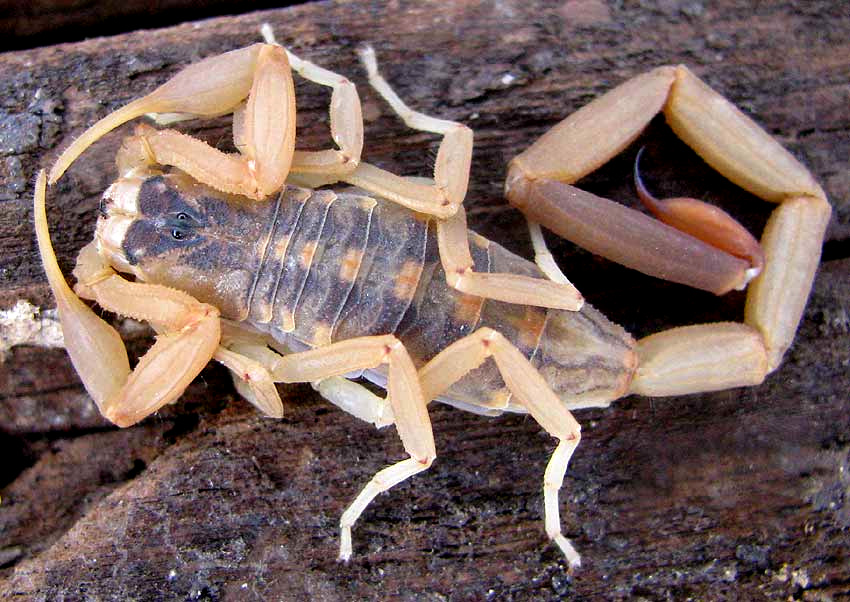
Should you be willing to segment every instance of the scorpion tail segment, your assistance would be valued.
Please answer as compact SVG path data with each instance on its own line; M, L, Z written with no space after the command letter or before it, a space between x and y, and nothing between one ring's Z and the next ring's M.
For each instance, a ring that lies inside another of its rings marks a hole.
M198 117L209 117L230 113L247 98L251 90L258 58L264 45L256 44L248 47L205 59L187 67L151 93L132 102L98 121L71 144L59 157L50 172L50 184L55 183L76 158L102 136L124 123L148 113L159 114L169 114L171 120Z
M729 322L697 325L675 328L651 335L638 341L638 369L628 392L652 396L670 396L756 385L761 383L768 372L768 355L762 335L753 327L743 324Z
M661 200L657 199L646 189L639 172L639 162L644 149L642 148L636 157L634 169L634 178L638 196L645 206L661 221L704 242L730 254L748 261L751 266L751 277L757 276L764 264L764 252L756 239L736 220L726 212L713 205L691 198L680 197Z
M530 219L544 225L559 235L594 253L646 274L712 292L719 295L744 285L751 276L749 263L642 213L560 182L541 179L526 181L509 189L509 200Z
M86 389L102 412L106 400L118 391L130 373L129 363L124 345L117 332L80 300L69 287L59 267L50 241L45 209L46 175L43 169L38 176L34 201L35 227L40 255L52 291L55 297L66 346L74 366L81 378Z
M773 202L781 202L790 196L804 195L825 198L824 193L811 174L784 148L764 130L721 95L711 88L682 65L675 69L676 81L664 110L666 120L677 136L692 148L709 164L728 179L762 199Z
M675 69L671 67L660 67L625 82L577 111L553 127L522 153L513 159L509 167L508 187L517 176L531 179L542 178L573 183L601 166L628 146L665 105L675 78Z

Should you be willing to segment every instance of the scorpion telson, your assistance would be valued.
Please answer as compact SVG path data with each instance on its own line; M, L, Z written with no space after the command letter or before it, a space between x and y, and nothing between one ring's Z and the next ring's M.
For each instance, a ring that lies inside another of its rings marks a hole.
M376 473L341 516L340 559L352 556L351 528L375 496L430 466L437 455L426 404L433 399L481 414L528 412L558 443L543 476L545 530L573 567L580 556L561 532L558 493L581 430L570 410L604 406L625 394L674 395L756 384L777 367L793 339L811 287L830 210L823 192L805 168L749 119L684 67L662 67L626 82L561 122L510 163L505 196L530 218L594 251L643 271L721 294L753 277L751 262L727 251L731 218L719 218L697 238L681 231L713 219L709 208L684 200L672 212L688 224L674 228L570 186L630 144L655 114L662 110L674 131L720 172L757 196L778 204L763 233L764 265L749 287L744 323L704 324L668 330L637 341L590 306L559 272L541 242L539 228L532 227L540 267L467 230L464 208L473 136L468 127L410 110L380 76L372 49L360 52L371 85L412 128L442 135L433 180L403 178L361 161L363 127L359 97L351 81L297 57L276 44L266 27L266 41L192 64L146 96L103 118L71 144L49 171L53 183L86 148L116 126L147 113L167 119L233 114L237 154L225 154L175 130L140 126L123 143L116 159L121 177L105 192L94 240L78 254L73 292L61 274L50 242L45 213L46 173L36 183L35 216L40 254L56 300L69 355L86 388L104 416L119 426L130 426L177 399L211 358L228 367L238 392L267 416L282 417L283 408L275 383L309 382L330 402L379 427L394 423L408 457ZM336 147L321 151L296 151L293 73L332 89L331 128ZM132 372L119 334L76 296L114 312L151 323L159 335ZM388 389L384 399L350 379L360 375ZM339 181L356 187L338 191L325 187Z

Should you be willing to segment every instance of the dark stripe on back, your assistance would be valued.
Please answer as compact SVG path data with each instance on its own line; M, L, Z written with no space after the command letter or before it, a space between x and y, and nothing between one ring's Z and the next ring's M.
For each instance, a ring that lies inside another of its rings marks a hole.
M343 194L330 207L305 285L295 313L296 328L292 335L302 341L314 346L328 345L331 341L331 333L359 274L371 227L372 213L377 201L369 197Z
M427 222L419 219L407 209L391 202L379 202L374 209L363 261L356 279L331 336L335 341L362 336L394 333L411 302L418 286L422 271L427 235Z
M283 260L283 268L275 294L273 304L273 321L283 332L292 332L296 327L294 315L311 267L315 251L318 245L329 208L338 196L330 191L320 190L313 192L303 210L297 227L293 233Z
M292 233L296 228L304 206L311 194L309 190L291 187L285 187L279 196L271 238L265 248L261 264L256 277L249 301L250 307L250 320L261 323L268 323L273 317L273 303L284 269L284 261Z

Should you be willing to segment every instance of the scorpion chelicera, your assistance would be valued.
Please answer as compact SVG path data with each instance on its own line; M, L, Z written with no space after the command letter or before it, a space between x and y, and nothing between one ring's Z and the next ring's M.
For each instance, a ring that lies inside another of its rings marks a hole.
M606 405L625 394L672 395L756 384L778 366L795 333L810 290L831 208L811 174L772 138L684 67L661 67L622 84L561 122L510 163L505 196L530 219L536 265L467 230L464 206L472 149L472 131L464 125L411 111L380 76L372 49L360 51L371 84L411 128L443 135L432 180L400 177L362 161L363 123L357 90L348 79L301 59L277 44L265 26L266 42L212 57L187 67L157 89L98 121L55 161L48 179L53 184L85 149L111 129L146 113L162 124L184 119L232 114L236 154L227 154L174 130L141 125L123 142L116 160L121 177L104 192L95 237L77 256L75 291L66 284L50 243L44 206L48 176L42 171L36 183L35 220L41 258L56 299L69 356L101 414L119 426L129 426L177 399L211 358L229 368L238 392L268 416L282 417L283 408L275 382L309 382L330 402L379 427L394 423L409 457L376 473L342 515L340 558L351 558L351 527L376 495L430 466L437 455L426 405L436 399L476 413L528 412L558 442L544 473L544 527L573 567L580 557L561 531L557 496L570 458L581 437L572 409ZM666 223L569 186L629 145L660 110L673 130L724 176L765 200L778 203L759 245L728 215L694 199L653 200L637 179L641 195ZM749 284L744 323L705 324L673 329L637 341L586 303L557 268L541 241L539 222L592 251L639 270L720 294ZM336 149L295 151L295 99L292 72L332 89L329 124ZM150 323L157 332L156 342L132 371L122 341L79 297L92 300L107 310ZM384 399L352 380L361 375L387 389ZM352 188L332 190L325 186L345 182Z

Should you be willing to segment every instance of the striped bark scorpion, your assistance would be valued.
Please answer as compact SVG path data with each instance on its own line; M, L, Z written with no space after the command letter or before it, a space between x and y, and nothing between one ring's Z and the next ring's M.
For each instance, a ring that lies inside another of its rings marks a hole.
M176 400L211 358L229 368L238 392L267 416L282 417L283 408L275 383L309 382L330 402L378 427L395 424L408 457L376 473L341 516L340 559L351 558L351 527L377 494L428 468L437 456L426 404L435 399L481 414L527 412L558 441L544 474L544 529L574 568L581 558L561 531L558 497L567 466L581 436L571 409L605 406L628 393L666 396L758 384L777 367L792 341L812 284L831 210L823 191L805 168L757 125L683 66L658 68L624 83L565 119L509 163L505 197L529 218L537 265L467 230L463 205L471 161L472 131L463 125L410 110L380 75L371 49L360 52L371 84L410 128L442 135L432 180L402 178L360 160L364 125L357 90L349 80L295 56L276 43L266 27L266 41L191 64L153 92L104 117L74 141L53 166L48 179L53 184L87 147L113 128L148 113L160 123L232 113L236 154L226 154L177 131L141 125L123 142L116 160L121 177L104 193L94 239L77 256L75 291L66 284L51 247L45 214L46 174L40 172L34 201L39 251L57 303L69 355L89 393L106 419L126 428ZM625 148L660 110L676 134L725 177L777 206L758 245L730 216L692 199L653 200L636 178L642 195L668 224L570 186ZM744 322L696 325L664 331L637 341L590 306L562 275L541 243L539 223L593 252L644 272L721 294L750 280ZM330 126L336 148L311 152L295 150L295 99L292 72L331 89ZM159 336L132 372L122 340L80 298L92 300L106 310L150 323ZM361 375L387 389L384 399L350 379ZM339 181L355 187L337 192L324 187Z

